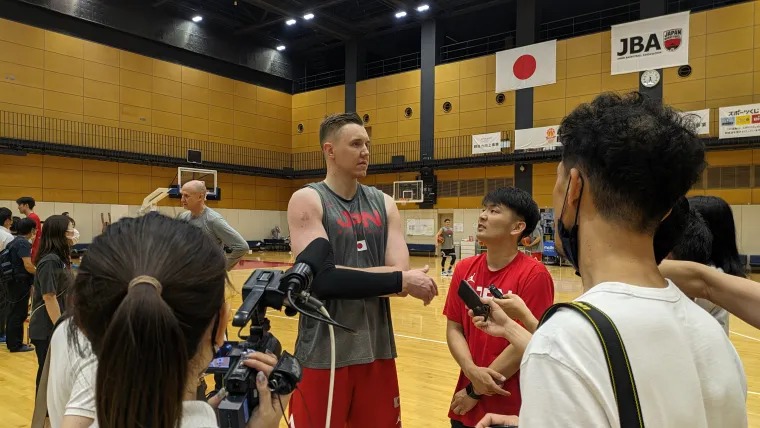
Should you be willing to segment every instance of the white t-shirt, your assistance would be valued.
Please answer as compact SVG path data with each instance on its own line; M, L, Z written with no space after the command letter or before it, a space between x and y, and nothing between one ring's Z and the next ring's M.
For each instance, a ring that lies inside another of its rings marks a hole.
M4 250L8 244L16 238L11 234L9 230L2 226L0 226L0 251Z
M738 354L718 323L669 281L667 288L648 288L619 283L603 283L594 287L576 300L591 303L610 316L620 333L630 361L646 427L743 428L748 426L746 406L746 377ZM519 428L546 427L620 427L618 411L603 351L597 335L592 326L583 316L568 309L561 309L536 331L523 356L520 372L522 403Z
M97 360L94 354L92 354L89 342L85 336L79 332L78 337L79 345L85 354L84 358L80 355L79 351L69 346L68 337L68 331L71 320L70 318L61 323L56 329L51 340L50 363L47 394L48 412L52 428L60 427L65 415L79 416L95 419L96 415L95 390L96 380Z
M61 323L54 333L51 342L51 352L47 394L48 412L52 428L60 427L65 415L79 416L96 419L95 389L97 366L97 359L91 352L90 343L82 333L78 334L79 346L85 351L86 357L82 358L78 351L69 346L68 339L68 330L71 319L69 318ZM206 403L199 401L184 401L183 406L183 420L180 428L218 428L215 411ZM98 424L95 420L90 428L97 428Z

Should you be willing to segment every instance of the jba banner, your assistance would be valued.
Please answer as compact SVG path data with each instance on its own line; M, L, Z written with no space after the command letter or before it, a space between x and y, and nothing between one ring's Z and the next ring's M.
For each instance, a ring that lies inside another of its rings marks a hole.
M760 135L760 104L726 107L719 108L719 138L721 139L745 137L756 136Z
M696 131L698 135L709 134L710 130L710 109L703 109L703 110L684 112L680 113L685 119L693 122Z
M688 64L689 36L689 12L679 13L612 26L611 33L611 74L614 75L684 65Z
M559 125L554 126L525 129L520 129L515 131L515 150L540 149L551 149L560 145L557 138Z
M472 135L472 154L499 153L501 150L502 145L500 132L493 133Z

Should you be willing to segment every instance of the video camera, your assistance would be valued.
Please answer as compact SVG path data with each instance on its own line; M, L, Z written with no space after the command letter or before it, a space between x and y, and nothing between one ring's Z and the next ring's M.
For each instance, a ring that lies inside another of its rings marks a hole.
M257 269L247 279L242 289L244 302L234 315L232 325L240 328L238 335L244 341L228 341L222 346L207 370L206 374L214 374L218 386L222 378L228 394L218 408L219 423L221 428L243 428L260 401L255 382L257 371L242 364L247 353L253 352L272 353L278 357L278 362L268 379L268 387L273 394L284 395L293 392L302 376L302 369L299 361L287 351L283 352L280 342L270 331L270 322L266 317L267 308L282 310L289 316L294 316L298 313L342 328L329 317L319 313L322 303L309 295L308 289L315 275L319 273L325 256L329 251L329 242L323 239L314 241L301 253L293 266L285 272L279 270ZM250 321L250 327L248 336L240 335Z

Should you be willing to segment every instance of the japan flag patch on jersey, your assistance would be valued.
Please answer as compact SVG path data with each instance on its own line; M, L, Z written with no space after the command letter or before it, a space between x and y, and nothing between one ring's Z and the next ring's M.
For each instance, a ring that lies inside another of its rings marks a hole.
M366 251L367 249L367 247L366 240L359 240L361 241L357 241L357 251L359 252Z

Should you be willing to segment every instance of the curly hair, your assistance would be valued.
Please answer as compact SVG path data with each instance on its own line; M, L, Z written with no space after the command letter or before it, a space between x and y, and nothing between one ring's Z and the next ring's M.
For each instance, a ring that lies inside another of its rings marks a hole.
M602 94L590 103L580 105L563 120L558 133L563 147L562 161L567 173L572 168L577 168L588 178L587 182L593 195L595 207L604 218L637 231L653 233L662 219L679 199L692 187L705 167L705 147L696 134L691 120L682 118L675 110L636 92L623 96L612 93Z

